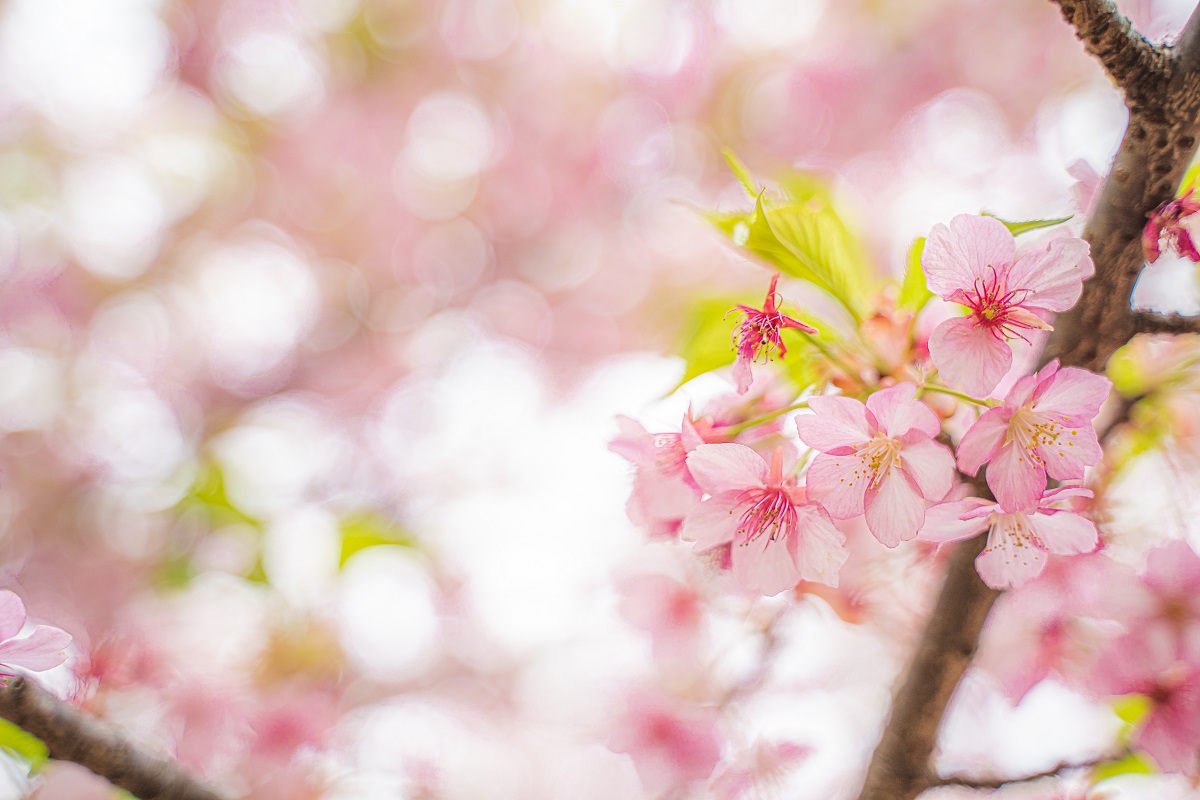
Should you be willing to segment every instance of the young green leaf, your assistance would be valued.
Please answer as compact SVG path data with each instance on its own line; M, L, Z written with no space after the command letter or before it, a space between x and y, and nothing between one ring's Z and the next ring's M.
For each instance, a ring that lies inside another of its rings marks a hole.
M994 218L1006 226L1013 236L1017 236L1024 233L1035 230L1050 227L1064 223L1073 218L1073 214L1061 218L1024 221L1008 221L986 211L982 215Z
M910 310L915 313L920 311L934 295L928 288L921 260L925 241L925 237L919 237L914 240L909 249L906 260L906 268L899 298L899 306Z

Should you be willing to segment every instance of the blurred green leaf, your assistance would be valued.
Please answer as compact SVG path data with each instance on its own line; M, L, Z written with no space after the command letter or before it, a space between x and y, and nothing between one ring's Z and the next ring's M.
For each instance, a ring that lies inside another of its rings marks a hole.
M1005 220L995 215L984 211L982 215L994 218L1006 226L1011 233L1015 236L1031 231L1061 224L1066 222L1072 219L1073 215L1061 218L1024 221L1013 222Z
M762 187L759 186L751 173L730 148L723 148L722 153L731 171L746 190L750 197L757 197L760 192Z
M1113 383L1115 389L1122 395L1129 398L1138 397L1146 393L1149 387L1144 372L1137 358L1134 354L1130 343L1118 349L1111 357L1106 367L1107 376Z
M394 545L413 546L413 540L407 530L393 521L374 511L361 511L343 518L339 524L339 529L341 536L341 549L339 559L339 567L343 567L353 555L366 549L382 545Z
M925 241L925 237L919 237L914 240L909 249L906 260L906 268L899 298L899 306L911 310L915 313L920 311L934 295L928 288L921 261Z
M732 335L737 313L730 314L737 304L754 302L748 298L727 296L697 300L687 314L675 352L685 360L685 370L679 386L704 373L732 364L736 356L732 342Z
M1122 775L1133 774L1153 774L1158 771L1153 763L1142 753L1134 752L1120 759L1099 764L1092 769L1091 777L1093 784L1104 780Z
M227 496L224 474L217 462L205 461L199 465L196 477L188 493L180 502L181 510L201 510L207 515L209 528L217 528L232 524L244 524L256 528L262 527L260 521L242 511Z
M48 748L41 740L14 724L6 720L0 719L0 747L17 757L29 765L30 772L36 772L49 758Z
M1126 725L1136 727L1147 717L1151 709L1151 700L1144 694L1131 694L1115 698L1111 703L1112 710Z

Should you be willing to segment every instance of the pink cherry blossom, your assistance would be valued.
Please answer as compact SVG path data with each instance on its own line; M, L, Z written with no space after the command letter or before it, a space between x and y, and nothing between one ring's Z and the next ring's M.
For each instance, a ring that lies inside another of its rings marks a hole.
M700 501L701 491L688 470L686 462L687 452L704 441L701 431L686 414L680 432L650 433L639 423L629 417L618 416L619 434L609 443L609 449L636 465L633 489L626 509L632 521L648 528L652 535L664 537L675 536L682 518ZM702 426L706 431L709 425L706 421Z
M1098 545L1098 535L1093 522L1059 505L1072 498L1093 496L1090 490L1072 486L1054 489L1044 493L1032 510L1010 511L991 501L974 498L942 504L929 509L918 537L922 541L939 543L961 541L988 529L988 544L976 560L977 571L985 583L995 589L1006 589L1021 585L1040 574L1045 567L1048 554L1066 555L1090 552Z
M806 479L810 494L836 519L848 519L864 513L869 531L890 548L915 537L924 517L926 501L939 501L953 488L955 463L949 449L933 440L942 430L934 411L915 398L915 386L908 382L872 394L865 403L846 397L812 397L808 403L814 414L796 417L801 441L820 452L809 468Z
M938 223L931 231L921 257L929 289L945 300L967 306L968 315L944 321L933 333L929 343L931 357L943 380L982 397L992 391L1010 369L1014 357L1009 342L1015 338L1030 342L1031 332L1051 329L1046 321L1052 313L1068 310L1080 297L1083 281L1095 272L1086 240L1068 237L1053 239L1041 247L1016 254L1014 236L995 218L961 215L954 217L949 228Z
M1200 262L1200 252L1197 248L1192 236L1191 225L1193 215L1200 210L1200 203L1193 199L1193 189L1189 191L1181 197L1162 204L1151 213L1148 221L1143 230L1142 243L1144 255L1147 262L1155 262L1161 253L1160 242L1164 237L1169 247L1181 256L1195 262Z
M1101 457L1101 450L1092 423L1112 385L1108 379L1082 369L1070 368L1060 369L1056 359L1035 375L1020 378L1009 392L1002 405L985 411L964 435L957 450L958 468L968 475L976 475L983 464L988 461L987 483L1000 505L1010 511L1031 510L1047 485L1047 476L1060 481L1082 479L1086 467L1095 465Z
M24 627L27 617L24 603L14 592L0 589L0 677L15 676L14 667L35 671L44 671L60 665L66 661L65 649L72 641L71 635L56 627L41 625L36 626L28 636L20 639L15 638Z
M644 788L653 796L668 795L710 775L720 759L722 743L713 709L687 706L664 694L648 689L631 692L623 717L617 722L607 745L614 752L629 754Z
M711 495L684 518L680 537L695 542L701 551L732 542L731 558L734 577L744 587L770 596L794 587L800 580L810 580L836 586L838 570L848 557L844 537L820 506L806 501L805 490L795 485L795 477L783 475L783 449L776 449L769 466L759 454L742 444L703 444L688 455L688 466L702 488Z
M733 334L737 357L734 367L734 374L739 394L748 391L752 381L751 364L757 361L769 361L777 352L780 359L785 358L787 350L782 340L781 332L783 328L792 328L810 334L818 333L817 329L786 315L779 311L776 287L780 275L776 274L772 277L762 309L739 304L735 309L741 313L741 318Z
M1149 712L1132 737L1131 745L1149 755L1163 771L1191 773L1197 767L1197 757L1200 752L1200 652L1178 652L1175 641L1160 628L1146 631L1133 631L1114 641L1097 661L1090 680L1098 691L1108 695L1144 694L1150 701Z

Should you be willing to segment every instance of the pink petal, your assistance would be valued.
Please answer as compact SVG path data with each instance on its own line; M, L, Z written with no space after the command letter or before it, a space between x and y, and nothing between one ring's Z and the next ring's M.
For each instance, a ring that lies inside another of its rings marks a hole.
M993 408L983 413L964 434L957 449L958 468L967 475L975 476L983 464L996 456L1007 434L1013 413L1005 408Z
M745 358L740 353L734 363L732 368L732 372L738 394L745 394L753 383L753 379L750 359Z
M1093 523L1079 514L1063 510L1029 515L1029 525L1044 543L1048 552L1058 555L1067 555L1091 552L1096 548L1099 542L1097 531Z
M771 596L794 587L801 578L788 547L787 537L772 539L766 536L762 536L752 541L734 546L732 552L732 572L737 583L747 589Z
M20 633L26 621L26 609L20 597L12 591L0 590L0 640L10 639Z
M1165 590L1172 593L1181 591L1191 595L1200 594L1200 558L1186 541L1176 540L1151 551L1147 559L1144 580L1146 584L1161 592Z
M945 299L956 290L971 288L976 279L989 277L991 267L1000 272L1015 261L1015 243L1012 235L1003 224L993 218L959 214L951 220L949 229L940 224L934 226L927 239L921 258L929 290Z
M687 467L697 482L708 494L764 486L767 478L769 464L757 453L747 446L731 443L701 444L687 455Z
M915 399L916 386L910 383L900 383L895 386L871 394L866 401L866 407L874 416L888 437L898 438L914 429L934 438L941 433L941 425L937 417L927 405Z
M833 587L838 586L838 572L849 556L844 536L833 524L827 515L820 508L809 505L797 507L799 534L790 538L789 548L801 579L820 582Z
M1044 569L1047 558L1046 553L1040 549L1017 541L1014 537L998 536L994 527L988 546L976 559L976 568L984 583L995 589L1007 589L1020 585L1037 576Z
M818 396L809 399L809 406L813 414L798 415L795 419L801 440L810 447L821 452L844 450L868 440L875 434L875 426L869 417L865 404L851 398Z
M962 386L970 395L985 396L991 392L1010 369L1012 362L1012 352L1010 346L986 329L975 325L972 317L959 317L942 322L934 331L929 340L930 355L943 381L952 386Z
M12 639L0 643L0 664L21 667L34 671L44 671L60 665L66 661L67 656L63 651L72 641L71 635L55 627L38 625L25 639Z
M863 473L864 469L859 458L853 455L830 455L822 454L814 458L806 473L806 486L808 497L820 503L834 519L847 519L861 515L864 511L864 496L869 480Z
M1062 432L1055 444L1041 445L1037 448L1039 456L1043 459L1047 474L1056 480L1078 480L1083 478L1086 467L1096 465L1102 456L1102 451L1094 429L1090 424L1083 427Z
M1055 372L1050 380L1041 380L1035 393L1032 410L1042 413L1052 413L1063 416L1070 427L1078 427L1086 424L1096 417L1112 386L1111 380L1082 369L1065 368Z
M1089 256L1089 244L1081 238L1065 237L1052 240L1040 249L1025 252L1017 258L1009 273L1007 284L1009 290L1031 290L1035 294L1023 301L1021 305L1038 307L1057 312L1066 311L1077 302L1082 291L1082 281L1094 274L1094 266Z
M986 475L988 485L1004 512L1013 513L1031 510L1035 508L1047 484L1046 473L1040 465L1035 465L1025 451L1011 444L1002 448L989 464Z
M865 504L865 515L867 527L880 542L889 547L896 547L901 542L914 538L922 524L926 504L915 486L902 471L892 471L872 490L867 493Z
M934 543L955 542L970 538L988 528L990 523L988 517L980 518L962 519L963 515L982 507L995 506L978 499L970 499L936 505L926 510L923 524L918 533L917 538L922 541Z
M954 486L955 460L953 455L947 447L930 439L922 439L903 446L901 455L904 471L912 478L925 500L936 502L944 498Z
M704 501L691 510L683 520L680 530L680 538L686 541L696 542L696 549L702 551L729 542L734 538L741 519L738 507L741 493L736 491L718 493Z
M642 469L635 475L632 497L636 499L643 516L661 519L680 519L692 509L700 500L700 491L686 481L683 475L665 476L649 469Z

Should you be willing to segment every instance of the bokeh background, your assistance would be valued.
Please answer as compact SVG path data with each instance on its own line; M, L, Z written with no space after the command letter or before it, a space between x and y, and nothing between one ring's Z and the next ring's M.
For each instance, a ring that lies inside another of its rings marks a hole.
M956 213L988 210L1013 220L1080 213L1122 134L1124 106L1049 2L1015 0L6 0L0 17L0 570L35 616L75 635L71 661L45 682L234 794L265 798L532 798L835 797L849 793L870 750L928 586L889 586L899 567L868 564L859 576L859 619L815 596L795 603L683 592L694 559L665 542L649 542L624 514L632 468L606 448L622 412L664 431L687 409L730 390L714 378L671 394L684 370L676 350L698 299L740 288L761 292L768 274L727 247L698 210L748 205L720 152L729 146L762 177L795 165L823 174L883 274L899 274L909 241ZM1052 686L1016 713L970 682L993 734L951 747L946 762L1036 769L1095 743L1111 721ZM49 764L26 778L29 753L5 757L5 797L112 798L115 791L72 765ZM1164 258L1139 292L1145 304L1200 311L1190 266ZM1120 3L1141 29L1160 42L1180 28L1192 2ZM714 746L722 756L712 780L689 774L684 751L700 760ZM12 730L0 743L23 753Z

